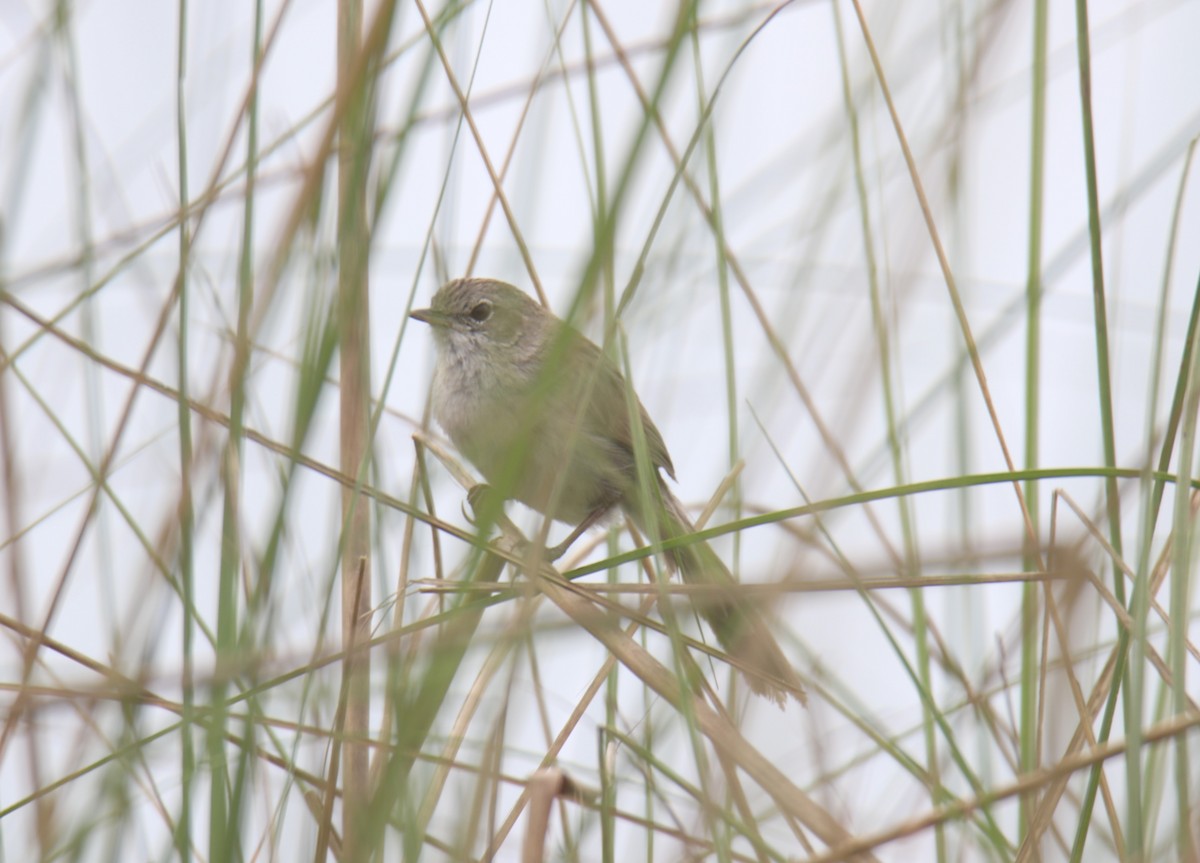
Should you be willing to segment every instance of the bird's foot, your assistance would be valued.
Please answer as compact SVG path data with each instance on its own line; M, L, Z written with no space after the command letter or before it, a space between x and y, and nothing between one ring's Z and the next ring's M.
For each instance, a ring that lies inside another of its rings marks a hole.
M467 521L477 528L482 525L495 524L506 534L520 536L520 532L504 512L504 499L499 496L491 486L485 483L477 483L467 491L467 499L471 512L464 507L463 514Z

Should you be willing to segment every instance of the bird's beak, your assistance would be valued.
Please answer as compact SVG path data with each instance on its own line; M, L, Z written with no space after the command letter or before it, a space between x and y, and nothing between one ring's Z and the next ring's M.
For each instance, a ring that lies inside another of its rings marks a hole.
M408 317L428 324L432 326L445 328L451 326L451 316L431 308L413 310Z

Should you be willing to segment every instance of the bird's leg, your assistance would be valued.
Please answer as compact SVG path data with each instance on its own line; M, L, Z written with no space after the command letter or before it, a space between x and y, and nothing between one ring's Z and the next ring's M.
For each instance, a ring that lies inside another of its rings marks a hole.
M605 506L593 510L579 523L563 541L551 548L546 549L547 561L553 562L560 558L579 537L599 521L611 507Z
M466 516L472 524L478 524L482 516L494 514L494 522L504 534L520 537L520 531L504 512L502 499L497 501L494 489L486 483L479 483L468 489L468 501L474 517ZM602 519L611 508L612 504L606 504L592 510L572 531L562 542L545 550L545 558L548 564L558 560L580 536Z
M515 536L520 536L520 531L504 512L503 500L499 499L491 486L485 483L477 483L468 490L467 497L473 514L466 516L469 522L477 526L483 516L492 516L495 524L503 533Z

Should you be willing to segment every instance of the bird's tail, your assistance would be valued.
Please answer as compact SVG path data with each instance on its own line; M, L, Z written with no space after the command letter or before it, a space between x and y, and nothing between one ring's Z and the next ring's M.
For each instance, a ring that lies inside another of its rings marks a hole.
M737 581L707 542L696 541L670 549L665 553L687 584L709 586L715 589L697 596L696 605L713 630L719 642L738 664L751 690L760 695L770 698L783 708L788 695L805 705L807 696L799 678L772 635L757 604L743 594ZM630 515L639 528L649 536L665 541L695 534L695 528L683 507L661 480L659 491L661 504L655 525L631 507Z

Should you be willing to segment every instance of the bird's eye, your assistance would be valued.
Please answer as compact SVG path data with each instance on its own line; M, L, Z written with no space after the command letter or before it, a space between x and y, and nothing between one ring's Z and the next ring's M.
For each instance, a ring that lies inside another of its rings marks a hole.
M488 320L492 313L492 304L486 301L481 301L470 310L469 314L472 319L477 322L482 323Z

